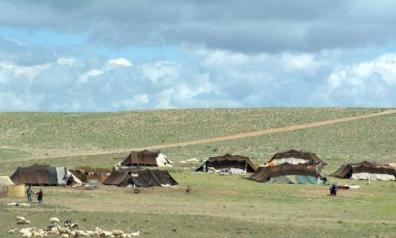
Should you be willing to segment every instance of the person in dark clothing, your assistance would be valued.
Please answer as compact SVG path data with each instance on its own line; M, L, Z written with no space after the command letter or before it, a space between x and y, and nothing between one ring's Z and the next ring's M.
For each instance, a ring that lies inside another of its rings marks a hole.
M43 202L43 192L41 188L39 191L39 192L36 193L39 204L42 204Z
M128 186L135 188L136 188L135 184L132 177L132 173L130 172L129 171L127 176L128 176L127 182L128 180Z
M71 175L70 175L67 182L67 185L73 185L74 181L74 177Z
M332 196L336 196L337 195L337 191L338 187L337 184L335 184L333 183L330 188L330 195Z

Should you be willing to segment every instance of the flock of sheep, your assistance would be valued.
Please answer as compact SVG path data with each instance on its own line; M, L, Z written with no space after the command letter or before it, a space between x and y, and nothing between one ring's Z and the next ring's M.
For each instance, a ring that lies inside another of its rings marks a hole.
M126 233L121 230L117 230L107 231L97 227L93 231L89 230L80 230L77 223L65 222L63 227L59 225L60 221L58 217L53 217L49 219L50 223L45 229L39 229L35 227L27 227L19 229L15 228L8 231L11 234L21 234L23 238L42 237L40 238L51 236L59 236L62 238L79 238L83 237L104 238L129 238L136 237L140 236L140 231L130 233ZM31 221L25 218L25 217L17 216L16 225L29 225Z

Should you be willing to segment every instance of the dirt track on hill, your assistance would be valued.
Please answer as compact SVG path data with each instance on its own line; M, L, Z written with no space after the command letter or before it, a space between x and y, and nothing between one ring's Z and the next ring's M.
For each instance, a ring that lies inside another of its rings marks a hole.
M396 109L373 113L364 115L349 117L313 122L283 127L266 129L262 130L246 132L241 133L232 135L215 137L188 141L165 144L155 145L143 147L136 148L132 148L129 150L122 150L110 151L94 153L74 154L62 156L56 156L36 158L37 159L47 159L61 157L73 157L93 155L100 155L122 153L128 152L132 150L144 150L142 149L153 150L180 147L195 145L206 144L225 141L242 139L245 138L262 136L281 133L290 132L298 130L318 127L358 120L381 116L396 113ZM32 160L32 158L28 159L19 159L13 161L23 161Z
M167 144L159 145L149 146L142 148L135 148L136 150L145 149L157 149L170 148L182 146L186 146L211 143L224 141L241 139L250 137L254 137L267 135L288 132L303 129L318 127L339 123L357 120L363 119L396 113L396 110L387 110L382 112L363 115L358 116L335 119L316 122L307 123L277 128L273 128L255 131L241 133L227 136L223 136L197 140Z

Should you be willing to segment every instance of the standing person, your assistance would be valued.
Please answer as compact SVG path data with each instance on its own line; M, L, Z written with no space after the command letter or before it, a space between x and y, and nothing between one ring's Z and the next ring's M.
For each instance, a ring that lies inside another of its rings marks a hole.
M32 199L33 191L31 186L29 183L28 189L27 187L26 193L28 201L28 203L32 204L30 203L32 203Z
M337 194L338 187L337 184L335 184L333 183L330 188L330 195L332 196L336 196Z
M39 192L36 193L39 204L42 204L43 200L43 192L41 188L39 191Z

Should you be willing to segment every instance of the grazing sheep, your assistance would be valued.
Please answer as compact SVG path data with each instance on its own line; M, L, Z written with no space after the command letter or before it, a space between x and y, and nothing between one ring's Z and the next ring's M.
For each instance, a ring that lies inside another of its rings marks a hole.
M17 221L16 224L20 225L29 224L30 224L30 220L28 220L24 217L18 216L16 217Z
M122 235L125 233L121 230L112 230L112 235L117 238L122 238Z
M49 234L59 235L59 232L58 227L54 226L55 227L51 227L48 231L48 235Z
M132 232L131 235L132 237L136 237L140 236L140 231L136 231L138 232Z
M60 222L58 218L57 217L53 217L49 219L50 223L53 224L59 224Z
M23 228L19 230L19 233L24 234L22 233L31 232L35 229L33 228Z
M62 233L61 238L69 238L69 235L67 234L63 234Z
M66 234L69 235L71 231L70 230L69 228L64 228L60 227L59 226L58 231L60 235Z
M17 230L17 228L13 228L15 229L11 229L7 232L10 234L15 234L15 233Z
M78 223L73 223L70 225L70 229L78 229L79 227Z
M33 236L32 232L28 231L24 233L23 233L22 237L27 238L31 238Z

